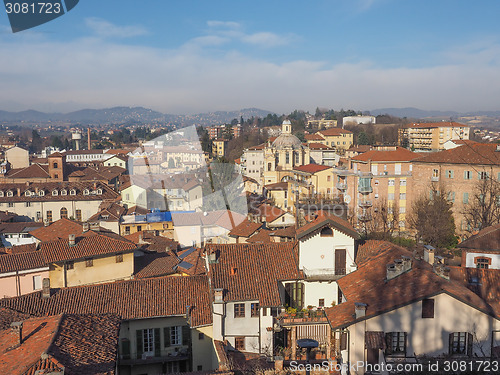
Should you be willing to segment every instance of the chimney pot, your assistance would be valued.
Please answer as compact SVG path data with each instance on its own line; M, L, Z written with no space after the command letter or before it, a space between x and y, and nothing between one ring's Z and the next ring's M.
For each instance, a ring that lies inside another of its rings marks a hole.
M435 261L435 248L429 245L425 245L424 248L424 261L425 261L430 264L433 265Z
M356 319L367 316L366 315L366 309L367 305L364 303L356 302L355 305L355 311Z
M23 322L15 322L11 323L10 327L12 331L12 335L14 335L16 340L15 343L10 349L14 349L18 347L22 344L23 338L22 334L23 328Z
M90 223L87 222L83 223L82 230L84 233L88 231L89 229L89 224Z
M42 297L43 299L50 298L51 296L50 279L48 278L44 278L42 281Z
M76 242L76 238L75 234L70 234L68 237L69 246L75 246Z
M215 303L222 303L223 301L223 288L215 288L214 291L214 295Z

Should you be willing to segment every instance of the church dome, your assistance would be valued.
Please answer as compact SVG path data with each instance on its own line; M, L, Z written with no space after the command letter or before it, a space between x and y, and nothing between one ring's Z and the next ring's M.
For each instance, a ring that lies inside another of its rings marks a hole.
M273 148L280 149L290 148L295 149L302 149L303 147L302 142L295 135L291 134L291 124L289 120L284 120L282 126L282 134L276 138L272 144Z

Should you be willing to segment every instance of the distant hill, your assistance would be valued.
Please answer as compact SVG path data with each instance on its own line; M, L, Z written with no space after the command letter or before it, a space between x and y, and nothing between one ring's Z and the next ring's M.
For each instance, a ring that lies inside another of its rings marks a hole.
M20 112L10 112L0 110L0 121L19 122L38 122L56 121L86 124L107 124L124 123L132 121L146 123L172 123L178 125L190 125L194 124L207 126L217 124L229 122L234 119L257 117L264 117L274 112L254 108L250 108L233 111L221 111L197 114L195 115L179 115L165 114L149 109L142 107L112 107L114 108L96 109L85 109L64 114L60 113L46 113L33 110L29 110Z

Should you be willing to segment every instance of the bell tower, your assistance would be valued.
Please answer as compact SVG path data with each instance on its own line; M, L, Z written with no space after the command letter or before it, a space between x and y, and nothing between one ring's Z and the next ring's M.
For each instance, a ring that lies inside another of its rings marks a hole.
M291 134L292 130L291 122L288 120L284 120L282 124L282 134Z
M48 162L49 166L48 170L51 179L58 181L64 181L65 176L64 171L65 173L65 167L66 157L60 153L56 152L48 156Z

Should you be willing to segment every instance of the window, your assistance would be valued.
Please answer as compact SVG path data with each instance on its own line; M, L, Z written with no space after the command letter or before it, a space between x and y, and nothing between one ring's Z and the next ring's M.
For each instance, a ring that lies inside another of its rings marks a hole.
M406 200L406 193L400 193L399 198L401 200Z
M394 186L395 184L395 180L393 179L389 179L388 182L388 186Z
M491 264L491 258L482 257L478 257L474 259L475 264L476 262L476 267L479 269L488 269L490 264Z
M259 315L259 303L251 303L251 317L258 317Z
M68 218L68 212L66 208L64 207L63 206L60 210L60 216L61 220L63 218Z
M464 204L468 204L469 198L469 194L470 193L467 192L463 193L463 202Z
M90 193L91 192L87 189L84 189L83 191L83 195L89 195Z
M68 261L65 265L66 270L70 270L74 269L74 262L72 261Z
M200 340L204 340L205 337L204 333L200 332L198 336L199 341Z
M464 171L464 179L467 180L471 180L472 178L472 171Z
M53 190L52 192L52 196L57 196L58 195L58 191L57 190Z
M37 275L33 276L33 290L37 290L42 289L42 282L41 277L40 275Z
M119 253L121 254L116 254L116 263L120 263L123 262L123 254Z
M86 267L93 267L93 259L91 258L86 258L85 261Z
M12 191L8 191L7 193L7 197L12 197L13 196L13 192Z
M175 346L181 345L182 341L181 334L182 336L181 330L181 326L173 326L175 327L170 327L170 345Z
M58 168L58 163L56 162L53 163L53 168L56 169Z
M268 171L271 171L271 168L272 164L270 163L268 163Z
M149 356L160 356L160 328L136 330L137 344L137 358L142 358L143 354Z
M63 189L62 189L60 193L61 195L66 196L67 194L67 190Z
M234 317L237 318L241 317L245 317L245 304L243 303L238 303L234 305Z
M406 344L407 332L390 332L386 334L386 344L387 348L385 353L391 355L406 355Z
M267 316L267 309L265 306L262 310L262 314L263 316Z
M286 152L286 159L285 163L288 164L290 163L290 157L289 152Z
M59 178L58 174L54 174L54 178L57 179Z
M330 182L331 181L331 177L329 174L327 177L327 182Z
M125 234L128 235L130 234L130 226L126 226L125 229Z
M241 337L235 337L235 349L240 351L244 351L245 349L245 337Z
M406 207L400 207L399 209L399 213L406 213Z
M76 190L75 189L71 189L70 191L70 195L76 195Z
M433 173L432 177L435 179L438 179L439 177L439 170L437 169L433 169Z
M277 317L279 313L279 309L276 307L271 307L271 316L276 317Z
M423 300L422 301L422 318L434 318L434 299L425 299Z
M137 230L138 232L142 231L142 226L140 225L137 226Z
M82 213L80 209L77 209L75 212L76 220L78 221L82 221Z
M42 216L41 211L37 211L36 214L36 221L40 221L42 218Z
M52 211L47 211L46 213L46 217L49 222L52 222Z
M388 200L394 200L395 194L393 193L388 193Z
M465 332L453 332L455 333L450 333L449 338L449 350L450 354L458 354L472 356L472 334Z
M15 203L13 202L9 202L8 205L8 207L14 207Z
M324 299L319 299L318 303L318 307L324 307L325 304L323 303L325 303Z
M454 202L455 200L455 192L450 192L452 191L448 192L448 195L447 200L451 202Z
M31 202L25 202L25 207L31 207Z
M486 180L488 177L488 172L482 171L483 172L478 172L478 178L481 180Z
M406 179L401 179L400 182L400 186L406 186L406 181L407 183Z
M332 228L328 227L324 227L320 232L320 237L333 237L334 235Z
M454 171L452 170L447 170L446 173L446 177L449 179L453 179L454 177Z

